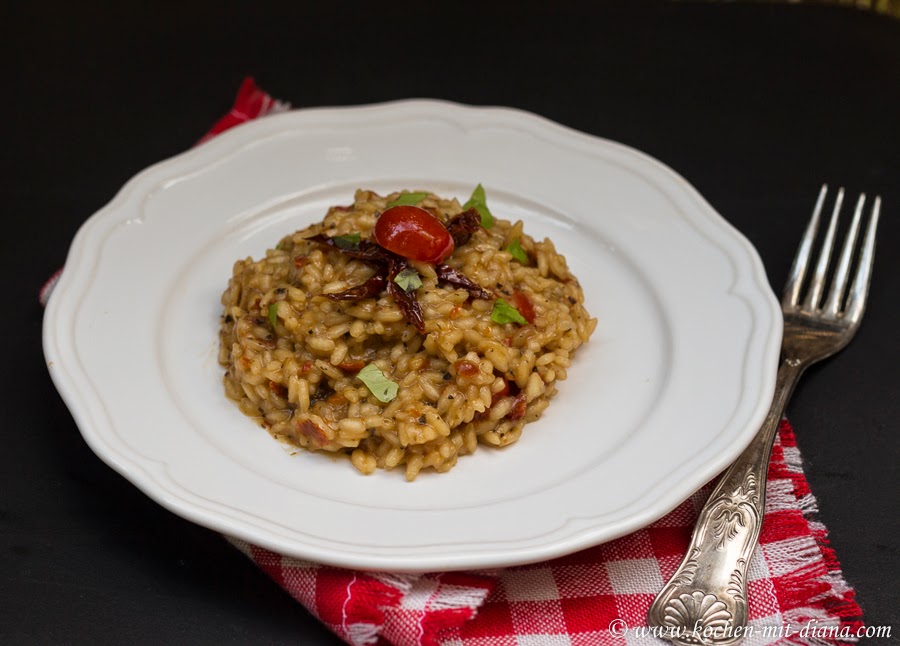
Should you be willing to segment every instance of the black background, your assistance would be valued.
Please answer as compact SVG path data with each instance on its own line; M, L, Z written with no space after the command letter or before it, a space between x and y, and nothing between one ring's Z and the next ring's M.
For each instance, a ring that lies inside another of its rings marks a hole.
M369 103L411 96L523 108L577 129L635 146L677 169L757 247L778 292L821 182L882 194L884 206L875 275L864 325L849 350L808 372L789 408L814 492L839 557L871 624L893 624L894 640L900 630L898 594L898 343L897 252L900 241L900 21L850 9L782 5L670 3L526 11L513 4L476 9L459 4L445 14L417 5L326 3L328 7L184 3L143 9L37 4L0 9L3 84L1 161L4 359L4 420L0 459L0 641L7 643L339 643L299 606L216 534L169 514L108 468L87 448L50 381L41 355L39 285L63 262L71 237L86 218L109 200L127 179L148 165L187 149L229 106L242 76L253 73L263 88L298 107Z

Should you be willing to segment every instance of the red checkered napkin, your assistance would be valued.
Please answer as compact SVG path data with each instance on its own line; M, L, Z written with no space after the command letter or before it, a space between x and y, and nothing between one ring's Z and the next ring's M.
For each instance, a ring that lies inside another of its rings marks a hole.
M354 646L393 644L397 646L554 646L657 645L665 643L647 633L646 616L654 596L675 571L687 547L694 522L711 489L710 484L656 523L622 538L557 560L489 573L431 573L420 575L357 572L300 561L233 539L228 539L337 635ZM854 590L845 583L835 554L828 546L826 528L815 520L816 504L803 473L799 451L790 425L783 421L773 452L767 480L766 516L748 576L750 621L754 634L743 642L751 646L776 643L825 644L851 641L862 624ZM248 77L241 86L234 108L214 126L201 142L234 125L289 107L264 93ZM42 302L51 291L53 278L41 292Z
M486 576L475 573L432 573L421 575L373 574L333 568L293 559L233 539L229 539L336 634L354 646L392 644L399 646L557 646L655 645L667 643L649 634L646 615L656 594L674 573L687 547L697 515L713 487L709 484L661 520L623 538L552 561L507 569ZM826 528L815 520L816 504L803 474L799 452L791 426L784 420L772 455L767 482L766 516L748 576L750 623L754 634L743 642L749 646L765 644L825 644L850 642L862 624L854 591L843 579L835 554L828 546Z

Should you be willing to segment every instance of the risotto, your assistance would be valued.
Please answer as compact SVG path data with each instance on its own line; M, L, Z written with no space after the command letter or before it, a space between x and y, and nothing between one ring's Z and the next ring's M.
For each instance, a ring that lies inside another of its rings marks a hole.
M356 192L353 205L330 207L323 221L286 236L260 260L238 260L222 298L219 361L225 368L225 394L278 439L306 450L346 455L355 468L366 475L378 468L403 469L407 480L414 480L423 468L446 473L460 456L473 453L479 443L500 448L518 440L526 423L540 418L567 372L575 350L588 340L597 323L583 307L583 290L550 240L536 241L523 232L523 224L493 217L480 185L466 205L428 193L397 192L383 197L365 189Z

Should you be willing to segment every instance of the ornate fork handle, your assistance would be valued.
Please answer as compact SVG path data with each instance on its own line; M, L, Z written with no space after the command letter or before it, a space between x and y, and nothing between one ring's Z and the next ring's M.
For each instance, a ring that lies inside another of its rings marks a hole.
M687 554L673 577L657 598L649 612L650 625L665 628L665 637L679 644L725 645L742 639L741 628L747 625L747 571L761 528L765 503L765 486L770 453L784 409L805 366L803 362L793 358L784 358L779 366L774 399L764 423L750 445L724 474L701 511Z
M807 366L835 354L848 344L859 327L865 305L874 258L875 239L881 201L876 196L862 246L854 278L848 283L865 197L860 194L827 297L824 292L835 232L844 193L840 188L813 273L809 277L806 295L800 299L811 265L810 258L827 189L823 185L792 267L782 300L784 332L774 398L764 423L748 447L722 477L701 512L685 560L651 606L648 616L650 624L660 629L660 636L679 644L725 645L741 640L747 631L747 575L751 557L759 536L765 507L765 487L769 458L779 422L800 375Z

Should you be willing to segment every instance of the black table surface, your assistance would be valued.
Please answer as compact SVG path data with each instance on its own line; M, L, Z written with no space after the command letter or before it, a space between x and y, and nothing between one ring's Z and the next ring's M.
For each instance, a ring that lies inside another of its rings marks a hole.
M37 4L1 9L4 52L2 118L3 274L10 299L4 310L6 412L0 466L0 643L340 643L299 605L218 535L163 510L99 460L87 447L48 377L41 350L40 285L62 262L76 229L140 169L188 148L229 106L242 76L252 73L263 88L299 107L361 104L410 97L434 97L472 104L515 106L578 129L642 149L679 171L759 250L772 284L779 291L821 182L882 195L884 206L874 280L864 324L849 350L809 371L789 407L812 488L848 581L856 588L868 623L900 629L898 494L898 253L900 242L900 21L857 10L823 6L675 3L527 11L509 6L476 9L459 4L446 14L419 5L306 3L259 7L186 3L142 9Z

